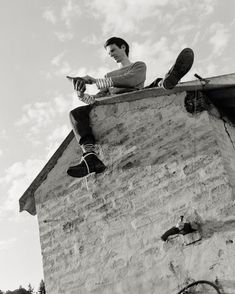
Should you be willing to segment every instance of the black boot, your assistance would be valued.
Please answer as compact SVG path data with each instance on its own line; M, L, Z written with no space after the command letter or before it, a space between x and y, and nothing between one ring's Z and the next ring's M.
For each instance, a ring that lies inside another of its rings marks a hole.
M162 85L165 89L173 89L178 83L183 76L191 69L194 59L194 54L192 49L190 48L186 48L181 51L176 60L175 63L167 74L163 80Z
M68 175L72 176L73 177L81 178L86 176L91 173L95 172L96 173L102 173L106 168L106 167L103 163L97 156L95 152L89 152L83 154L81 161L78 165L70 167L69 168L67 171Z

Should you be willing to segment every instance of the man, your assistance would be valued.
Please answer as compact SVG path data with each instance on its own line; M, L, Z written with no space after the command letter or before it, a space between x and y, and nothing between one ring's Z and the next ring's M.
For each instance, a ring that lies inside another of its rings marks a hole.
M82 78L78 77L75 78L67 77L73 81L74 88L77 92L79 99L89 105L76 108L70 112L70 117L76 139L77 139L83 151L83 155L81 161L78 165L70 167L66 172L71 176L81 178L93 172L100 173L104 171L106 167L98 157L95 151L95 139L90 124L89 114L92 106L99 97L127 92L137 90L144 88L144 84L146 77L146 65L143 61L131 62L129 58L129 46L125 40L116 37L112 37L105 42L104 46L108 53L119 65L119 69L113 71L106 74L105 78L101 79L97 79L88 75ZM189 48L185 48L179 55L175 63L164 79L159 78L146 88L162 86L167 89L172 89L179 81L190 69L193 63L193 51ZM95 83L100 91L95 95L90 95L85 93L86 88L86 84L92 84Z

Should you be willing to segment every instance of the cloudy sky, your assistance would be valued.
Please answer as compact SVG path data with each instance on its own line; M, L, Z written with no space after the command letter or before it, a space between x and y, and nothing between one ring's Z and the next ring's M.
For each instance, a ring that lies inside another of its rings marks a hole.
M1 95L0 120L0 197L1 201L0 212L0 290L16 289L21 284L24 288L30 283L37 288L43 276L41 258L37 219L26 212L18 214L18 200L34 178L70 131L68 112L79 105L70 83L64 78L67 74L80 76L87 74L101 78L106 72L116 68L116 64L106 56L103 44L106 39L112 36L122 37L131 45L131 61L141 60L147 62L147 85L155 78L161 76L168 70L180 50L185 47L192 47L195 52L195 63L191 71L184 79L185 81L194 79L194 73L206 77L235 73L234 53L235 49L235 0L227 0L96 0L0 0L0 35L2 39L0 46L0 91ZM89 94L97 90L93 86L88 89Z

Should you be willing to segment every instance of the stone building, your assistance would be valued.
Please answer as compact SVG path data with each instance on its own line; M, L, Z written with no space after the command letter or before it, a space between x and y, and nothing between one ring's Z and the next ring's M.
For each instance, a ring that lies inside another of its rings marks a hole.
M168 91L158 88L151 89L103 98L93 109L91 113L92 126L99 145L100 157L108 168L103 174L96 175L92 174L85 179L70 178L66 173L67 168L81 158L81 151L71 132L20 199L20 211L25 210L38 217L46 289L49 294L123 293L128 294L156 293L175 294L190 282L203 279L216 283L224 294L235 294L235 288L235 113L235 74L211 78L209 81L194 81L180 84L174 90ZM161 235L176 223L180 215L186 216L192 223L197 224L202 240L190 244L189 236L176 235L164 243L161 239Z

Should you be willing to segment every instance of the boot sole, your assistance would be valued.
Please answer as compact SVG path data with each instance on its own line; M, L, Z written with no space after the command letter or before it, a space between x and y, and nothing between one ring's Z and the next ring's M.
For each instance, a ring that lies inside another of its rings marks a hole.
M194 54L192 49L190 48L186 48L182 50L177 58L175 63L170 71L166 76L163 81L163 87L166 89L171 89L175 87L183 76L190 70L193 64L194 58Z
M102 164L103 165L101 165L97 167L96 165L95 173L99 174L100 173L104 172L106 168L106 166Z
M88 175L86 167L85 169L81 168L78 170L77 168L76 170L71 168L67 170L67 174L72 177L81 178L82 178ZM97 173L98 174L103 172L106 168L106 166L104 165L98 165L100 166L96 167L95 171L91 171L89 174L93 173Z
M88 175L87 170L88 169L80 169L78 170L68 169L67 172L68 175L72 177L80 178L84 177Z

